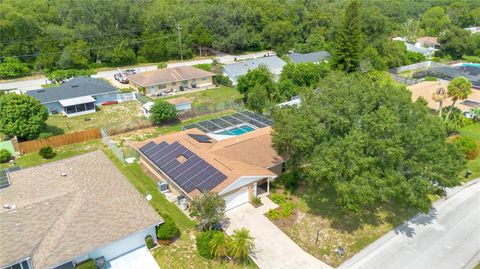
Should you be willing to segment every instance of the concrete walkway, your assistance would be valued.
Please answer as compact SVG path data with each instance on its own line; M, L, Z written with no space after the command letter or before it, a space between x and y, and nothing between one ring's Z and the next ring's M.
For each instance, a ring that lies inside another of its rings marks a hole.
M226 212L228 226L226 230L227 234L232 234L234 229L243 228L247 228L254 238L256 248L252 256L253 259L260 269L326 269L331 267L302 250L302 249L261 213L264 209L260 207L256 209L248 203Z

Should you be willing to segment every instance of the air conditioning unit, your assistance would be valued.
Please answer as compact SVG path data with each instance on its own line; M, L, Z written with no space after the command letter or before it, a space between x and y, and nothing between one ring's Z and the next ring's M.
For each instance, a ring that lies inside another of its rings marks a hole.
M170 191L168 190L169 188L169 184L167 182L163 181L159 181L157 184L158 188L160 192L164 193Z

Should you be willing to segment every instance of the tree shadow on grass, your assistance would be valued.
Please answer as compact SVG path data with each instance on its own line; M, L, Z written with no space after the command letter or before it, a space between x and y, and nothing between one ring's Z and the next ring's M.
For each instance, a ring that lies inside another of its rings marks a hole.
M64 130L56 126L48 125L46 125L45 130L45 132L50 133L55 136L56 135L61 135L65 133Z
M297 190L296 195L302 198L307 204L309 208L309 213L331 220L331 227L338 230L351 233L361 228L365 225L379 226L384 223L388 223L395 227L399 226L401 224L406 220L416 214L416 212L401 209L393 204L371 209L364 210L359 214L346 214L338 204L334 189L327 186L317 188L306 188L302 190ZM404 232L407 233L408 228L404 228Z

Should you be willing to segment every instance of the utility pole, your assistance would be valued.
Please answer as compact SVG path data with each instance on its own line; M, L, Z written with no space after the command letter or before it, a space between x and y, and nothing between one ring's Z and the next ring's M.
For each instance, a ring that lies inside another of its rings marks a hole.
M182 45L181 32L182 28L181 28L179 23L177 23L177 28L179 40L180 49L181 59L183 62L183 50Z

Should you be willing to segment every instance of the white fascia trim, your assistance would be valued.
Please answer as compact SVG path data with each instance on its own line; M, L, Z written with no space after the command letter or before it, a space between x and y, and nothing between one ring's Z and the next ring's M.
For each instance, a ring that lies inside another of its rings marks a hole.
M259 180L266 178L272 178L272 179L276 178L276 176L268 175L264 175L260 176L242 176L237 179L237 180L221 191L220 190L219 195L222 195L233 191L234 190L241 188ZM246 181L240 184L241 185L236 185L239 181L244 180Z

